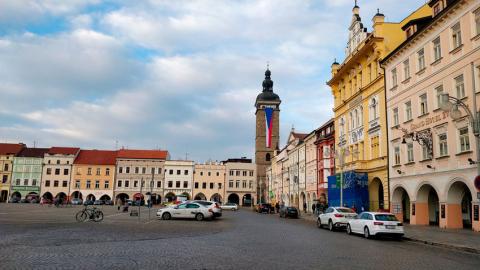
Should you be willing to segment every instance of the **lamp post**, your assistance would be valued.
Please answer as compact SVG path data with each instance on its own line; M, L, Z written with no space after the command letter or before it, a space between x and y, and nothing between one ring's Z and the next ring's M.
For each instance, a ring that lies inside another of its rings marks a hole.
M477 164L477 176L480 175L480 148L479 150L480 142L480 136L479 113L476 107L476 96L474 92L473 98L473 102L474 112L471 111L465 103L461 100L457 98L451 96L447 93L440 95L440 107L443 111L448 112L450 116L453 120L457 120L463 116L460 110L461 107L466 112L470 123L471 124L473 133L476 139L476 150L477 160L473 163Z

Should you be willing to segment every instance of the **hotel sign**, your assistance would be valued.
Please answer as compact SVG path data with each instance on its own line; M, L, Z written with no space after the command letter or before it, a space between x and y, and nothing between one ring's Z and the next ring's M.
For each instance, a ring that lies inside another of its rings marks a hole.
M418 123L412 123L409 130L414 131L430 125L436 123L445 119L448 118L449 114L448 112L442 112L442 113L435 115L434 116L425 118L425 120L421 121Z

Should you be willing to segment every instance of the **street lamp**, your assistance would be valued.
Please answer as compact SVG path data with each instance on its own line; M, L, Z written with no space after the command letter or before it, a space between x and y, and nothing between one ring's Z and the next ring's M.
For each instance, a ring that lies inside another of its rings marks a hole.
M476 96L474 92L473 98L473 102L474 112L471 111L465 103L461 100L457 98L451 96L447 93L445 93L440 95L440 109L446 112L449 112L450 117L454 120L457 120L462 117L462 113L460 110L461 107L468 115L468 119L472 127L473 133L476 139L476 147L477 161L480 160L480 151L479 147L480 143L480 134L479 117L479 113L476 107ZM480 163L477 162L477 175L480 175Z
M428 153L430 157L433 157L433 147L432 134L430 129L426 129L422 131L416 132L417 131L409 132L408 133L408 129L402 128L402 132L404 133L403 137L402 144L407 144L406 139L409 138L413 141L415 141L422 146L423 146L427 147Z

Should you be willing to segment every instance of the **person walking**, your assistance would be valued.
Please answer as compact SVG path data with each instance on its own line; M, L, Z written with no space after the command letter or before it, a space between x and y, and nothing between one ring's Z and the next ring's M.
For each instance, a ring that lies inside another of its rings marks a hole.
M275 207L276 213L279 213L279 210L280 206L278 202L276 202Z
M305 201L303 204L304 213L308 212L307 211L307 204Z
M316 214L315 210L316 208L316 206L313 202L312 205L312 214Z

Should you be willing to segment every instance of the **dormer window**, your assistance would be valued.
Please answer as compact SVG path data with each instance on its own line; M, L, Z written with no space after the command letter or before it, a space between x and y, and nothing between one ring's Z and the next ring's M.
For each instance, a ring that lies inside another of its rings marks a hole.
M433 16L435 16L439 13L440 13L442 9L441 2L440 0L439 3L435 4L433 7Z
M414 34L414 30L412 25L411 27L407 28L406 33L407 38L408 38Z

